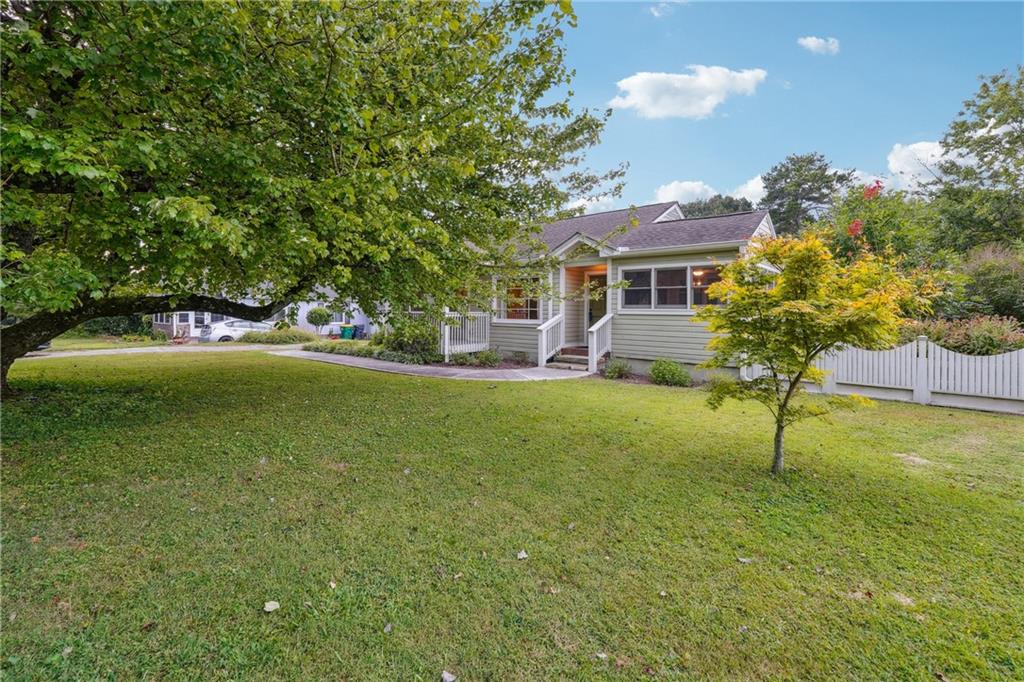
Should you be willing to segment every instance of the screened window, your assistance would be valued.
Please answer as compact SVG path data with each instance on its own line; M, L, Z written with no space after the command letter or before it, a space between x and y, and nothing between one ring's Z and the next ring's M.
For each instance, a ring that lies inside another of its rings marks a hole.
M693 306L713 304L718 304L719 301L709 298L707 294L707 287L711 284L720 281L720 267L706 266L708 267L697 267L691 268L691 280L693 296Z
M673 269L656 269L656 290L657 296L656 307L687 308L687 268L675 268Z
M189 312L178 312L177 315L177 321L180 323L189 323Z
M215 313L210 313L210 323L216 323L224 321L227 317L226 315Z
M206 324L207 313L203 312L195 312L194 315L194 326L202 326Z
M650 307L652 299L651 294L651 270L637 270L623 272L623 279L630 284L623 291L623 307L633 307L646 308Z
M624 309L637 309L644 310L667 309L689 310L704 305L717 303L706 295L708 286L720 280L720 267L712 265L697 266L650 268L639 270L621 270L622 279L630 284L622 290L620 306Z

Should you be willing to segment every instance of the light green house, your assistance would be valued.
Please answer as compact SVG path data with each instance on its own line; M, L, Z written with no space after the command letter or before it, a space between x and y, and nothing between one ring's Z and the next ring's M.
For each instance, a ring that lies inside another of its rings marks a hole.
M448 353L494 348L506 355L520 351L541 365L573 366L594 372L608 354L628 360L636 371L645 371L652 360L665 357L693 366L708 358L706 346L711 334L693 317L700 306L708 304L705 288L717 279L718 268L745 252L754 237L775 235L770 215L764 210L687 219L675 201L576 217L547 225L540 238L561 264L550 275L551 288L560 294L549 299L522 299L515 290L494 300L494 313L467 317L445 330L441 348ZM629 287L613 288L596 297L587 295L590 287L599 288L625 280Z

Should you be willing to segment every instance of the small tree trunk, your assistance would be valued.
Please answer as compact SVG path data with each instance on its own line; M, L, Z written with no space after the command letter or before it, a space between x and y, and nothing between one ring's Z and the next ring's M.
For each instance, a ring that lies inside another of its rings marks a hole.
M783 473L784 467L784 433L785 425L781 421L777 423L774 440L774 457L771 471L773 475L777 475Z

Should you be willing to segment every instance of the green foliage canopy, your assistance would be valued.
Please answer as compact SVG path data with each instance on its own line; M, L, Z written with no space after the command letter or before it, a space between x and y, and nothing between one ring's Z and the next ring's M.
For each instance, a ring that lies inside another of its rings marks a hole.
M936 207L925 199L899 191L887 190L879 183L861 188L852 188L842 196L838 196L814 227L824 233L835 254L845 258L857 258L864 246L878 253L889 249L901 258L906 265L921 266L932 262L934 254L934 236L938 228L940 217Z
M821 236L810 233L799 238L783 237L757 241L748 254L722 268L721 280L709 286L708 295L724 303L702 308L698 315L717 336L708 344L713 356L703 364L708 368L759 365L765 369L761 375L745 381L720 377L711 382L709 405L716 409L728 398L759 401L771 411L776 423L774 474L783 471L783 431L788 425L804 418L823 415L834 409L852 406L856 399L833 397L827 402L806 399L803 381L821 384L826 374L814 364L817 358L845 344L873 350L888 347L897 341L906 312L925 306L912 282L883 256L865 250L849 264L836 259Z
M823 155L817 153L791 154L763 175L765 194L758 205L771 211L778 234L798 234L804 225L815 220L820 212L827 206L835 194L849 185L854 175L849 171L834 170Z
M963 109L950 126L942 141L945 154L939 165L939 177L931 184L945 219L939 234L941 244L961 251L991 243L1007 244L1024 239L1024 66L1017 66L1014 72L996 74L984 80L974 97L964 102Z
M559 215L568 197L588 194L616 173L600 176L577 168L583 151L597 141L605 117L570 107L570 72L564 67L563 29L575 21L570 4L532 1L479 4L462 2L220 3L13 2L6 5L2 27L2 140L3 316L20 320L4 331L3 368L37 343L94 316L200 309L259 320L322 286L370 311L386 300L397 310L428 297L439 305L459 303L452 294L512 264L516 249L537 225Z
M753 204L746 198L717 194L706 199L700 199L680 205L683 215L689 218L718 215L749 211L753 210Z

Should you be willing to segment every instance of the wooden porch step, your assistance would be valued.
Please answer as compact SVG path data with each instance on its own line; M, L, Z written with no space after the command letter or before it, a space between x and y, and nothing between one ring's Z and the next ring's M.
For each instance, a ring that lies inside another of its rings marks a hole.
M559 353L554 358L555 362L575 364L580 364L584 366L588 364L588 355L578 355Z
M556 361L547 363L544 367L555 369L573 370L586 372L588 368L587 363L567 362L562 362Z
M588 356L588 348L585 346L568 346L563 348L559 351L562 356L581 356L585 358Z

